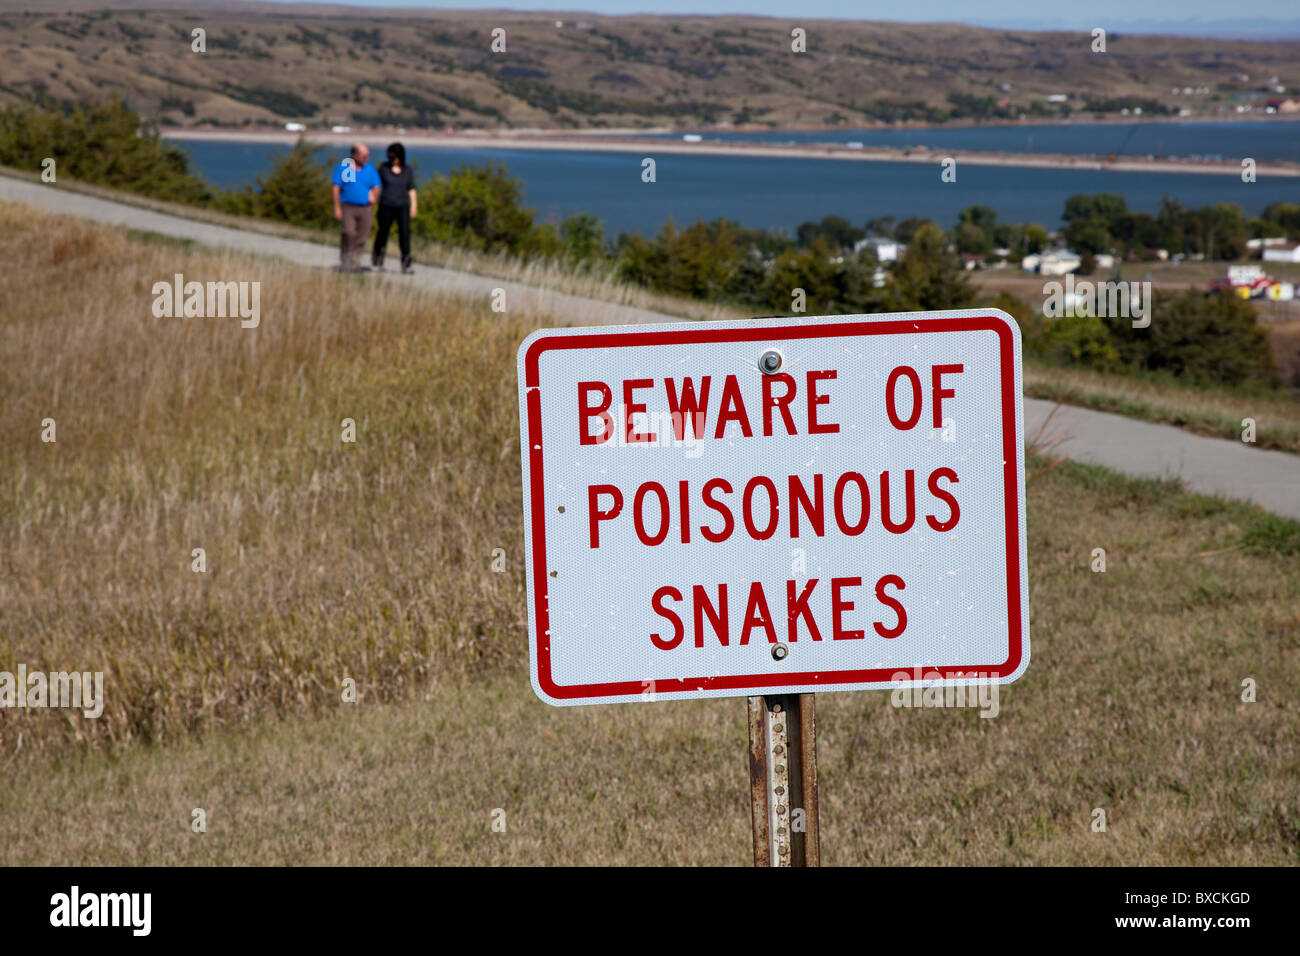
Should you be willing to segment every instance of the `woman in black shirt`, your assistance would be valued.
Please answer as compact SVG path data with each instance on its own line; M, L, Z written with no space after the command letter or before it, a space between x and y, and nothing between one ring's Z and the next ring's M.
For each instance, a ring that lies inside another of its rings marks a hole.
M417 212L417 195L413 172L407 164L404 146L400 143L393 143L387 149L387 162L379 166L381 185L378 207L377 231L372 256L372 263L376 269L382 269L385 250L391 225L397 222L403 273L412 273L410 247L410 222Z

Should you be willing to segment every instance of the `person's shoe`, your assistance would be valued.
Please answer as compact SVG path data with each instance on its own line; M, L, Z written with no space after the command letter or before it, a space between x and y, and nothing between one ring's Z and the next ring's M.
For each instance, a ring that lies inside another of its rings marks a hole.
M413 265L409 262L407 262L402 265L402 274L409 275L414 273Z

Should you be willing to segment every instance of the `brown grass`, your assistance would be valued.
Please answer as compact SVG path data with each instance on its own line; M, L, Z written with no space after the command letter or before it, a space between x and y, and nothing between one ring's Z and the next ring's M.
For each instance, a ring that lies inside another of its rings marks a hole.
M749 860L744 704L739 700L554 710L533 699L527 680L513 350L532 322L402 287L159 243L0 206L0 238L11 286L0 321L0 669L106 669L109 707L99 722L48 710L0 714L0 863L731 863ZM1029 510L1032 664L991 721L968 711L894 710L885 693L827 694L818 699L824 855L829 863L1295 864L1300 861L1300 703L1300 571L1293 553L1255 553L1241 545L1264 521L1256 510L1045 458L1030 462ZM242 331L234 319L154 319L149 284L172 275L263 281L262 328ZM362 701L341 702L342 675L356 677ZM41 418L58 419L58 444L39 442ZM207 548L209 573L189 571L191 547ZM357 419L358 444L339 443L341 418ZM1089 572L1092 548L1107 549L1107 573ZM208 811L208 833L189 831L192 808ZM1244 677L1259 682L1258 703L1239 700ZM1093 808L1107 809L1108 833L1090 832ZM492 548L506 549L508 573L491 573ZM1271 523L1276 542L1295 542L1294 526ZM507 810L507 833L490 831L492 809Z
M518 453L513 394L513 353L528 328L476 304L413 294L392 282L340 282L336 276L220 252L182 252L172 243L129 242L121 232L0 208L3 252L19 277L0 324L0 520L0 657L45 669L103 669L113 690L105 717L57 727L20 711L0 721L0 751L11 755L24 731L27 749L81 735L166 740L194 727L245 721L267 710L282 712L331 698L346 673L376 697L400 696L409 682L436 683L495 666L523 634L515 601L522 574L485 574L494 546L517 553ZM177 271L190 278L262 281L261 326L242 330L237 319L154 318L150 286ZM47 417L57 420L57 444L42 444L39 425ZM208 573L191 572L191 550L206 549ZM357 444L341 443L342 419L356 420Z

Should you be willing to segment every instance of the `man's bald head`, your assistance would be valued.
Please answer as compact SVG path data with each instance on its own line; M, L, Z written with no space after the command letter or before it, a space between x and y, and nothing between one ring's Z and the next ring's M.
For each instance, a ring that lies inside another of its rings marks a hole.
M367 146L363 143L358 142L353 144L351 148L351 155L356 162L360 164L365 164L368 160L370 151Z

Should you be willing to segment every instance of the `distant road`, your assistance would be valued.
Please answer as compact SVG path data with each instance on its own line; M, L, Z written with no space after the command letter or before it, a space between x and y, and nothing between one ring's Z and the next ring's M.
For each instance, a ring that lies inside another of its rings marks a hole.
M1077 461L1101 465L1129 474L1154 478L1178 478L1192 491L1251 502L1275 513L1300 520L1300 456L1269 450L1253 449L1235 441L1201 437L1172 426L1151 424L1116 415L1074 407L1064 407L1054 417L1049 431L1069 436L1057 448ZM337 264L338 252L330 246L213 225L37 184L0 176L0 201L21 203L61 214L283 259L304 266L327 269ZM598 301L513 282L435 267L417 266L412 277L383 272L394 281L409 282L443 294L490 297L494 288L505 288L511 310L530 315L549 315L575 325L628 324L683 321L680 317ZM1025 438L1033 437L1054 407L1052 402L1025 398Z

